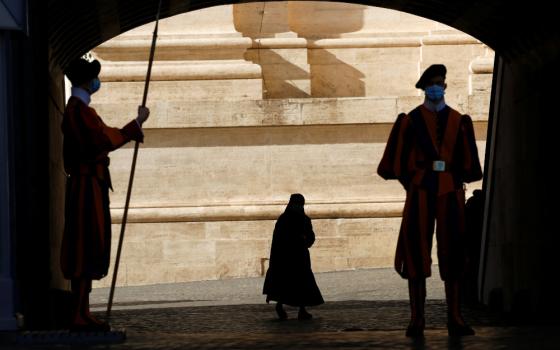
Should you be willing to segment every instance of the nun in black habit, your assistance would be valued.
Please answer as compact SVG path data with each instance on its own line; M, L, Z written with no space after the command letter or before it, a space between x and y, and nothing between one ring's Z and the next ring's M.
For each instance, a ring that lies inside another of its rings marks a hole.
M273 235L269 265L263 288L263 294L267 295L267 303L271 300L276 301L276 311L280 319L287 319L287 314L282 304L299 307L298 319L303 320L313 318L305 309L306 306L315 306L325 303L315 280L311 267L309 248L313 245L315 238L310 218L304 212L305 198L300 194L292 194L284 213L280 215L276 223Z

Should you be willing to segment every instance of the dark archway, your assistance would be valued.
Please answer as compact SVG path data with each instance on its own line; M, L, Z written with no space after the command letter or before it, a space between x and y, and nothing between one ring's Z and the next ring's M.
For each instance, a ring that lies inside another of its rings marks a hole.
M557 116L558 82L560 75L560 33L553 2L538 0L527 2L440 0L427 1L373 0L348 2L388 8L421 16L452 26L479 39L496 51L486 163L485 191L487 207L485 258L481 273L486 301L491 297L507 309L552 314L560 309L554 286L557 262L555 256L559 241L556 226L556 180L550 164L556 160L556 134L551 122ZM0 159L7 159L6 171L0 173L1 183L5 184L9 198L0 203L3 233L2 243L13 245L12 257L0 261L2 289L16 290L15 297L10 293L0 292L1 299L18 299L30 328L47 328L57 311L47 292L50 284L49 259L50 249L49 232L62 188L50 180L54 171L50 149L56 149L60 141L49 137L48 128L58 124L56 114L63 102L62 69L69 61L110 38L140 25L153 21L158 0L81 1L59 0L29 0L29 33L1 31L0 67L5 86L0 89L1 125L6 126L7 134ZM207 7L247 1L206 1L164 0L162 18ZM0 328L9 329L16 324L9 314L14 310L0 308Z

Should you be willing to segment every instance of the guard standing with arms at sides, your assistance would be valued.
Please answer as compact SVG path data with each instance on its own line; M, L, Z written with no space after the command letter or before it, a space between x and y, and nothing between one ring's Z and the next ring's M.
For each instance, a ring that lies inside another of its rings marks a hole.
M440 276L444 282L448 309L448 332L450 336L474 335L474 330L465 323L461 314L459 282L465 269L466 259L465 224L465 202L464 183L480 180L482 176L472 121L468 115L463 115L447 105L444 98L445 89L446 67L439 63L427 68L415 86L425 92L425 102L407 114L401 113L394 124L383 156L378 168L378 174L385 179L397 179L406 191L406 198L396 251L395 270L404 278L408 280L411 315L411 320L406 332L407 337L422 337L425 325L424 308L426 293L426 278L431 276L431 252L434 227L437 221L436 235Z

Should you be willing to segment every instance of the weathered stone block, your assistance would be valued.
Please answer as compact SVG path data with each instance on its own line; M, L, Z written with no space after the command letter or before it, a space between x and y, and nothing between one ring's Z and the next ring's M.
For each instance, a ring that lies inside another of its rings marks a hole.
M165 241L163 244L163 260L172 264L179 262L191 265L214 265L217 258L217 251L216 242L210 241L178 240L171 241Z

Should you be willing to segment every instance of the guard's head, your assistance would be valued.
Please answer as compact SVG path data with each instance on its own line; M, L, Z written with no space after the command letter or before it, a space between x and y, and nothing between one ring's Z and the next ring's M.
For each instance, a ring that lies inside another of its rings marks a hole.
M97 60L90 62L82 58L78 58L71 62L65 70L64 73L69 79L73 86L77 87L81 87L89 83L93 80L97 78L100 72L101 66L99 61Z
M439 85L445 88L446 86L445 82L446 76L446 67L442 64L433 64L426 69L423 73L418 81L415 85L416 88L424 90L428 87L435 85Z

